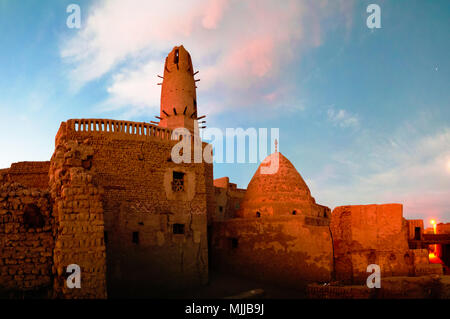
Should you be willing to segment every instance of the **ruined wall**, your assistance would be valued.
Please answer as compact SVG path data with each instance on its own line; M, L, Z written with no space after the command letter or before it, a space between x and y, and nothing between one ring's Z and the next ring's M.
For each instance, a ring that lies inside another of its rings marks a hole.
M306 216L299 215L293 216L268 217L247 219L237 218L226 221L213 223L211 248L212 268L227 271L254 278L258 280L296 288L304 287L306 283L315 281L324 282L330 281L333 269L332 244L329 226L317 226Z
M348 283L364 283L368 276L366 271L368 264L378 264L381 268L382 276L392 276L414 274L414 257L408 246L407 235L407 224L403 217L401 204L388 204L384 205L365 205L336 207L333 211L331 221L335 262L336 278L341 281Z
M53 213L54 211L56 233L54 255L54 296L58 298L65 298L69 299L78 298L106 298L106 262L104 238L104 226L102 200L101 195L103 190L94 183L90 172L93 149L85 142L79 143L75 141L62 141L57 145L51 160L51 165L49 174L51 194L54 201ZM77 264L81 269L81 289L67 287L67 266Z
M50 165L50 161L45 161L41 162L23 162L13 163L9 169L0 170L0 183L3 179L3 182L16 182L21 184L27 187L33 188L37 188L45 190L48 189L49 178L48 177L48 173Z
M144 297L157 296L167 291L206 283L208 278L207 215L207 211L214 208L213 177L212 164L201 163L177 164L171 161L171 151L176 142L170 140L170 130L143 123L106 120L79 120L63 123L56 139L57 143L63 140L74 140L85 141L93 150L91 174L94 182L104 188L103 204L105 223L105 235L107 254L107 270L108 296L126 297L135 296ZM174 172L182 173L184 177L184 190L177 192L172 187Z
M225 177L218 179L214 180L215 198L216 203L215 207L214 214L211 219L215 221L221 221L237 217L236 215L244 198L246 190L244 189L238 189L236 184L229 183L229 177Z
M30 296L37 297L33 291L44 291L44 297L48 295L52 285L52 262L53 238L52 230L53 222L49 192L32 188L28 188L18 183L8 183L0 184L0 292L27 292Z
M424 230L424 225L423 220L407 220L408 226L408 240L421 240L423 236ZM417 227L418 228L420 228L420 232L416 232ZM417 239L415 238L418 237Z
M450 223L440 223L436 225L436 234L450 234Z

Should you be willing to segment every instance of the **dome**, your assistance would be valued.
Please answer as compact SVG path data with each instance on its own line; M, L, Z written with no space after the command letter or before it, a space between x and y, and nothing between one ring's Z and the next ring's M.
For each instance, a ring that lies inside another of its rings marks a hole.
M267 157L260 165L249 184L240 209L238 213L238 217L253 217L299 215L303 215L320 217L324 217L324 207L316 204L307 185L292 163L282 153L276 152Z

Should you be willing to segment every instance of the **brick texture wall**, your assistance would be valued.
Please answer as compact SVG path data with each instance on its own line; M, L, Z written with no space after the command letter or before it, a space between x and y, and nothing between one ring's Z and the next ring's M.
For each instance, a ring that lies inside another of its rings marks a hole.
M171 149L178 141L170 141L170 130L142 123L106 120L78 120L78 122L70 121L62 124L56 139L57 144L67 141L77 141L90 146L93 151L90 164L90 172L93 182L104 189L103 201L106 243L108 294L113 297L153 297L176 290L207 283L208 276L207 213L214 209L213 176L212 164L204 163L186 163L176 164L171 159ZM173 192L172 187L173 172L183 173L185 177L185 190L181 192Z
M5 183L0 186L0 291L7 292L29 292L33 297L33 291L51 288L52 282L53 219L51 212L51 206L48 192L26 187L18 183Z

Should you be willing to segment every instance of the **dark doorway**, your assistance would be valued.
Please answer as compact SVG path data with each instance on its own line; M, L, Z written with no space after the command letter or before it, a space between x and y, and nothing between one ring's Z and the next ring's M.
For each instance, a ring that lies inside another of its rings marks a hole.
M415 232L414 239L417 240L421 240L421 228L419 227L415 227Z

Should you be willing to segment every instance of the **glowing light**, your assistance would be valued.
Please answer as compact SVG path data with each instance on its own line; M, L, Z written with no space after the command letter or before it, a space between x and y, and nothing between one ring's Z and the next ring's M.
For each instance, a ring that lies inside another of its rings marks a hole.
M435 264L443 264L442 260L437 256L437 245L435 244L431 247L433 247L433 250L430 250L429 253L429 262ZM430 222L430 223L433 227L433 233L436 234L436 228L437 224L435 219L431 219Z
M443 264L442 260L433 252L430 252L429 255L429 262L433 264Z
M430 222L430 223L433 227L433 231L435 235L436 233L436 224L437 226L436 221L435 219L431 219Z

